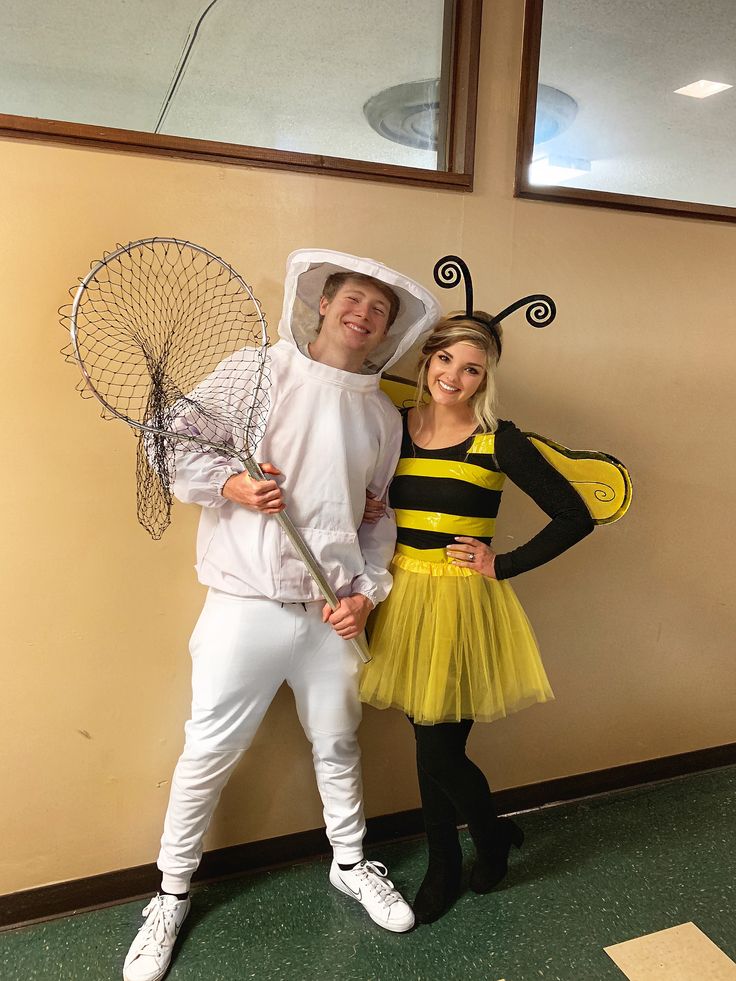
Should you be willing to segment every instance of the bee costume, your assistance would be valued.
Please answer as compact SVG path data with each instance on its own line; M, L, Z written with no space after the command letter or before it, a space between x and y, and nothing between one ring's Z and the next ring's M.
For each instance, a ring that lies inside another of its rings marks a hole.
M361 699L379 708L398 707L408 715L414 729L418 778L428 849L428 867L413 904L417 923L429 923L443 915L459 895L463 858L457 830L458 818L466 823L477 854L469 879L470 890L485 894L506 876L510 848L523 844L524 830L509 818L499 818L486 776L466 754L466 742L475 720L490 720L552 696L531 627L507 579L551 560L590 532L596 522L611 521L625 512L630 500L630 483L624 467L604 454L575 453L536 435L523 433L510 422L500 422L495 432L476 432L459 445L427 450L412 443L406 409L400 460L388 495L398 526L397 548L391 570L394 577L392 591L373 616L370 641L373 660L363 669ZM459 535L490 544L506 476L519 485L549 516L552 521L526 544L495 559L496 580L447 561L445 549ZM555 316L554 302L544 295L526 296L489 321L473 316L472 285L464 261L448 255L435 266L435 279L440 286L456 286L461 272L465 280L467 313L458 319L474 319L492 334L499 357L502 346L497 324L515 310L527 305L526 318L534 326L546 326ZM396 402L404 401L406 389L397 379L383 383Z
M407 713L417 725L468 720L489 721L553 696L540 657L533 630L508 580L553 559L592 531L595 524L613 521L627 510L632 492L626 468L606 454L574 452L535 434L523 434L513 423L501 420L495 433L476 433L458 445L425 450L412 442L408 427L408 408L404 408L401 455L388 500L396 515L398 536L392 571L394 582L391 594L373 616L370 634L372 661L363 671L360 698L378 708L395 707ZM503 487L507 477L529 495L552 520L533 539L513 551L495 556L495 580L449 562L445 550L457 535L472 537L491 545ZM556 315L551 299L537 295L518 301L490 322L496 324L522 305L533 304L526 317L535 326L546 326ZM467 315L472 319L472 285L463 262L456 257L444 257L434 270L438 284L449 260L466 273ZM383 384L395 402L407 404L411 386L395 378Z

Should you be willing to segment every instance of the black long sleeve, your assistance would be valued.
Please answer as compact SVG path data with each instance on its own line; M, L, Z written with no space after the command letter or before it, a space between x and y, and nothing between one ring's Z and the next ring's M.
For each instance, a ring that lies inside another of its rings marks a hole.
M500 470L531 498L551 520L542 530L525 544L509 552L497 555L495 563L496 577L500 580L507 579L538 567L561 554L590 533L595 525L582 499L571 485L541 454L531 442L512 422L501 422L496 433L494 453Z

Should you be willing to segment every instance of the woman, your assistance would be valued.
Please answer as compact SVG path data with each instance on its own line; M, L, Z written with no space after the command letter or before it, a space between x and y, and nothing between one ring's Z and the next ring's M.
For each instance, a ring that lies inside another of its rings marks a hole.
M430 398L405 412L401 459L390 489L389 503L396 513L399 538L393 564L394 585L389 597L374 614L370 634L373 658L362 678L360 698L378 708L396 707L406 712L414 728L420 791L429 852L428 868L414 903L416 921L428 923L442 915L455 900L461 880L462 857L457 828L458 817L466 822L477 852L469 884L475 892L486 893L506 876L510 847L522 845L523 831L509 818L498 818L486 777L464 752L473 721L488 721L553 697L530 625L507 579L548 562L592 531L594 524L579 495L512 423L496 420L494 372L501 353L501 330L488 315L477 311L470 316L445 318L435 327L421 351L417 390ZM490 547L505 476L520 486L552 520L525 545L500 555Z

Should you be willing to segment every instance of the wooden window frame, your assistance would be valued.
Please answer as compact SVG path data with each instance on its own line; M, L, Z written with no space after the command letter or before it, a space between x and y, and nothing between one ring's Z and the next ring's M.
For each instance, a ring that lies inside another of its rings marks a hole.
M440 140L439 152L446 154L447 170L437 171L335 157L156 134L47 119L0 114L0 136L26 140L43 141L247 166L320 174L472 192L482 9L482 0L451 0L446 11L443 44L443 75L451 79L447 141Z
M731 207L577 188L558 186L540 187L529 183L528 174L533 152L537 94L544 0L526 0L525 12L515 185L514 196L520 198L619 209L725 222L736 222L736 208Z

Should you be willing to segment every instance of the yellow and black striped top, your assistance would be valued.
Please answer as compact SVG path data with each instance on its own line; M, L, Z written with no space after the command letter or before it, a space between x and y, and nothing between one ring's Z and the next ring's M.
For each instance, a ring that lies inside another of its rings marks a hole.
M552 520L526 544L506 554L497 556L495 567L497 578L504 579L536 567L564 551L591 531L594 525L586 507L574 488L544 458L514 423L501 421L496 433L476 433L458 445L439 449L423 449L412 442L407 425L408 412L403 412L403 434L401 456L390 490L389 502L395 512L398 530L397 549L401 554L430 561L445 561L445 549L457 535L469 536L488 544L492 542L504 483L507 476L531 497Z

